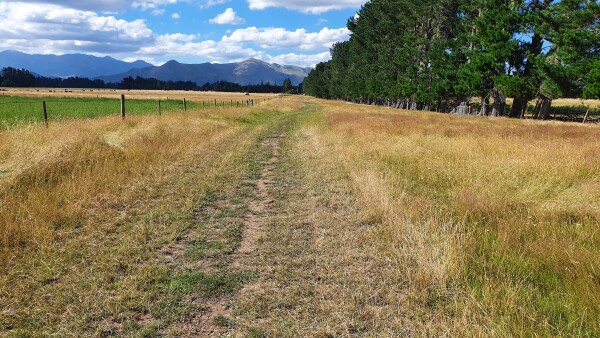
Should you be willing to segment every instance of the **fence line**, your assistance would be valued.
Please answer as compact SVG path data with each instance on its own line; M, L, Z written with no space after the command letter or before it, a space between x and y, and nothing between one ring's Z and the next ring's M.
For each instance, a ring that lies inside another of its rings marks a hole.
M151 102L156 102L154 108L157 109L158 115L162 115L164 109L173 110L177 110L177 106L185 112L187 111L188 105L186 97L177 105L175 100L166 100L171 104L164 105L161 100L134 99L126 100L125 95L121 95L119 99L106 98L94 99L68 100L52 100L52 98L38 100L16 101L0 102L0 125L8 126L22 122L32 122L40 119L48 127L50 118L53 116L60 118L92 118L119 114L123 121L130 112L139 113L152 114ZM245 101L236 101L235 106L233 98L228 101L222 100L220 107L251 107L255 105L255 100L251 99ZM205 101L202 101L201 106L199 101L191 101L196 109L204 109ZM19 106L21 107L28 106L24 109L5 109L10 106ZM85 104L82 106L68 106L69 103L76 104ZM217 99L214 99L214 107L219 108ZM67 104L67 106L56 107L62 104ZM95 105L85 105L87 103L95 103ZM262 102L268 101L264 98ZM256 102L261 102L258 98ZM126 104L126 101L131 103Z

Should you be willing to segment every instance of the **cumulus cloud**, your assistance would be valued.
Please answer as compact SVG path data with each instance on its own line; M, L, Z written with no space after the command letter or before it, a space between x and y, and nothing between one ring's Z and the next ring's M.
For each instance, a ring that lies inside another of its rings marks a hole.
M134 51L140 46L154 41L154 34L146 25L143 20L128 21L110 16L103 16L91 11L64 8L57 5L22 3L10 3L2 2L0 6L0 49L14 48L14 43L24 41L23 46L17 49L21 50L42 46L46 49L58 51L75 51L97 52L101 50L104 53Z
M228 36L223 37L223 42L234 43L247 43L254 44L266 49L296 48L302 50L316 50L326 48L330 48L335 42L348 40L350 32L347 28L332 29L324 28L321 31L313 33L307 33L305 29L298 29L294 31L289 31L282 28L267 28L247 27L249 28L239 29L234 31Z
M178 13L173 13L171 16L171 18L177 20L181 18L180 14Z
M132 2L131 6L134 8L138 8L144 10L155 10L162 6L166 5L175 4L179 1L177 0L147 0L149 1L141 0L142 1L138 0Z
M288 30L281 28L262 28L252 27L229 31L219 39L210 40L199 34L157 34L150 29L144 20L126 20L92 11L69 8L56 4L21 2L0 2L0 50L13 49L29 53L58 54L81 52L96 55L108 55L129 60L142 59L157 65L168 58L222 62L241 61L252 57L271 62L304 66L312 66L329 58L328 50L334 42L346 40L349 36L349 31L345 28L334 29L324 28L316 32L309 32L304 29ZM163 8L152 8L149 2L145 2L145 8L155 14L164 15ZM174 0L159 0L151 3L164 4ZM238 17L232 9L232 17Z
M227 8L223 13L219 14L214 18L209 20L209 22L216 24L220 24L225 25L225 24L232 25L237 25L245 23L245 19L238 17L236 12L231 8Z
M283 53L274 55L263 50L257 50L253 48L244 46L244 44L228 42L223 40L219 41L209 40L198 41L199 36L195 35L179 34L166 34L158 36L154 44L150 46L142 47L136 54L147 60L153 60L166 57L175 58L183 56L190 57L199 57L208 59L214 62L224 63L241 61L250 58L257 58L269 62L283 64L289 64L307 67L314 67L317 63L330 60L330 52L321 52L313 54Z
M230 2L230 0L203 0L205 1L201 1L199 7L202 9L212 7L218 5L224 4Z
M262 10L271 7L275 7L284 8L297 11L304 13L316 14L320 14L328 11L346 8L352 8L359 7L367 1L361 0L330 0L326 1L316 0L289 0L285 1L267 0L248 0L249 8L255 10Z
M154 44L150 46L142 47L136 54L153 57L178 56L197 56L206 58L218 62L226 62L242 60L252 57L256 57L260 54L251 48L246 48L240 45L225 43L221 41L208 40L200 41L196 41L197 36L180 34L167 34L158 36Z
M329 52L321 52L323 53L311 54L302 54L290 53L273 56L267 55L264 60L271 63L276 63L286 65L295 65L303 67L315 67L318 63L327 61L331 59L331 56Z
M324 52L313 54L307 54L287 53L272 55L264 51L257 50L239 45L220 41L209 40L201 41L195 41L195 36L184 36L164 35L158 37L154 45L141 48L137 54L142 55L140 58L147 60L155 60L156 57L182 57L180 56L208 58L213 62L225 63L242 61L251 58L257 58L268 62L286 65L295 65L305 67L314 67L317 63L326 61L330 59L330 52ZM156 64L156 62L147 61Z
M53 5L65 8L69 8L81 10L112 12L117 12L128 8L131 4L131 0L105 0L101 1L91 0L60 0L56 1L42 0L23 0L13 1L9 0L4 3L26 3L46 5Z

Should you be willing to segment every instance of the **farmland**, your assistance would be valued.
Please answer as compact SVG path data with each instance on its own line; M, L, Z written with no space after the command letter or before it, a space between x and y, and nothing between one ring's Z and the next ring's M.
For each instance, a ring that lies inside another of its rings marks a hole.
M227 93L172 91L167 92L155 91L144 91L72 89L67 90L45 89L13 89L3 91L0 97L0 129L33 123L43 121L42 102L46 101L49 120L60 120L76 118L93 118L110 115L116 116L120 114L120 96L125 95L127 102L127 114L138 115L159 114L158 100L161 101L161 113L180 111L184 110L183 99L186 98L186 108L199 110L205 108L214 107L215 103L219 107L244 105L247 100L263 101L275 97L275 95L259 94L248 96L241 93Z
M600 322L600 130L600 125L464 116L397 110L296 96L269 96L254 107L207 109L192 105L185 113L176 107L162 117L148 111L164 92L129 93L151 103L122 121L115 113L90 119L64 118L49 124L15 125L0 132L0 335L207 336L434 336L599 336ZM248 98L240 94L222 101ZM174 105L183 97L173 96ZM189 101L203 102L200 96Z

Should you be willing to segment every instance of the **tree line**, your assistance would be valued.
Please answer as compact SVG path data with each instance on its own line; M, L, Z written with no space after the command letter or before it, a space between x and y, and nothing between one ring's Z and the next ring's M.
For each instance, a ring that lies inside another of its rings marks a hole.
M138 76L134 78L130 76L123 78L119 83L106 83L102 80L76 77L60 78L50 78L37 75L25 69L18 69L11 67L5 67L0 72L0 87L33 87L56 88L91 88L156 90L180 90L234 92L273 93L296 92L301 90L301 86L291 86L291 79L286 79L281 85L266 83L243 85L226 81L219 81L198 86L196 82L188 81L164 81L153 78L145 78Z
M206 83L200 87L200 90L205 91L232 92L241 92L264 93L299 93L302 89L302 83L298 86L291 86L291 79L286 78L282 84L283 85L271 84L270 82L251 85L242 85L226 81L220 81L212 83Z
M472 97L480 97L482 104L477 112L482 115L506 115L517 118L524 114L529 100L538 99L532 114L546 119L553 99L561 97L600 98L600 33L598 27L600 20L600 5L594 0L419 0L372 0L364 5L346 24L352 35L348 41L335 44L331 50L331 60L317 65L304 82L304 92L322 98L343 99L361 103L378 104L408 109L418 109L450 112L465 105ZM506 97L514 98L511 108L506 105Z
M11 67L4 67L0 72L0 87L28 87L67 88L112 88L108 86L101 80L76 77L60 78L49 78L36 75L25 69L18 69Z

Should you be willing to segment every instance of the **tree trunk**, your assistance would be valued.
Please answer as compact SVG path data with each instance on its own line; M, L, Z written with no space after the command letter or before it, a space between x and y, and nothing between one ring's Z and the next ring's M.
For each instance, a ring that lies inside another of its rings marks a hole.
M536 102L536 106L533 113L533 117L546 120L550 117L550 109L552 101L552 99L548 97L544 96L540 96Z
M488 96L483 97L481 103L481 105L479 113L480 116L487 116L487 108L489 105L489 101L490 95L486 95Z
M540 109L539 114L539 118L543 119L544 120L548 119L550 114L550 109L552 101L553 100L547 97L543 97L542 100Z
M491 115L495 117L503 115L504 113L505 108L506 104L506 99L502 93L498 90L494 90L493 95L494 102Z
M512 105L511 112L509 116L513 118L522 118L524 114L527 107L527 99L521 98L515 98Z
M455 113L461 115L468 115L469 113L469 108L466 102L461 102L460 105L457 106L455 110Z
M536 106L534 108L532 116L535 119L537 119L539 116L540 111L542 102L542 100L543 99L539 98L538 99L536 102Z

